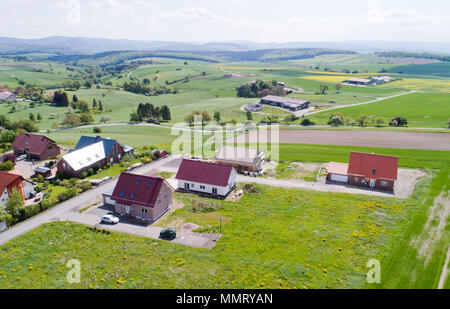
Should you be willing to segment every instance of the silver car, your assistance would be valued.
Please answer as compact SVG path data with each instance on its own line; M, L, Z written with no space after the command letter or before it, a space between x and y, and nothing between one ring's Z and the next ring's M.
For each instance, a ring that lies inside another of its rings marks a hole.
M101 222L103 223L112 224L118 224L120 220L120 219L112 215L107 214L109 215L105 215L101 218Z

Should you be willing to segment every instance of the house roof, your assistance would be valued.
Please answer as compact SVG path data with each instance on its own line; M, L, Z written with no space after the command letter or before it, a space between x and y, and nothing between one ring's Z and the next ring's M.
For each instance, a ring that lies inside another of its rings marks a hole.
M259 157L263 155L258 149L238 147L227 146L223 146L218 152L216 156L216 160L222 160L239 162L252 164L257 163Z
M356 175L363 176L367 179L376 179L397 180L398 176L398 158L396 157L372 154L352 152L350 155L350 159L348 173L350 175Z
M34 154L38 155L42 153L46 149L50 143L56 144L54 141L44 136L26 133L20 133L16 139L12 144L12 148L21 150L28 149L29 154Z
M112 198L126 205L138 204L149 207L154 207L165 180L160 178L138 175L127 173L122 173L112 194Z
M344 175L348 175L348 172L349 164L333 162L330 162L328 166L327 172L330 174Z
M98 142L94 144L71 152L63 157L66 163L70 165L74 171L78 171L89 166L91 166L100 161L106 158L103 142Z
M14 94L9 92L0 92L0 100L7 100L14 96Z
M357 82L366 83L370 83L371 81L370 79L356 78L350 78L346 81L349 82Z
M1 194L13 183L19 179L22 179L23 181L23 177L20 175L10 173L2 172L0 170L0 194Z
M79 150L88 146L90 146L99 142L102 142L104 149L105 155L108 156L111 152L115 145L117 141L112 139L104 138L102 138L98 136L96 137L82 136L79 141L77 145L75 146L74 150Z
M177 174L176 179L198 183L213 185L217 186L226 187L230 178L230 176L233 170L233 167L219 164L199 161L188 160L184 159L182 162Z
M275 96L271 95L269 95L267 96L262 98L262 100L277 102L284 103L284 104L301 105L305 104L310 102L306 100L300 100L292 98Z

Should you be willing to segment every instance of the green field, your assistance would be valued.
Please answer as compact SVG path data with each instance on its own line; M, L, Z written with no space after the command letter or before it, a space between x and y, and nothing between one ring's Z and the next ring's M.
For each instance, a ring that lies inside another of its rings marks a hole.
M75 146L79 140L81 136L101 136L105 138L112 138L118 140L120 143L129 145L136 148L140 148L154 146L169 150L172 143L176 138L176 136L172 136L170 129L136 126L124 125L120 126L102 127L102 133L98 134L93 133L93 128L64 130L55 132L46 135L60 144L70 148Z
M450 77L450 63L446 62L437 62L439 63L434 63L422 65L414 65L398 66L390 69L389 72L392 73L410 74L417 75L428 75L442 77Z
M386 126L395 117L401 116L407 118L410 127L419 127L442 128L448 127L447 123L450 119L450 95L440 94L416 93L394 98L379 102L363 105L338 109L330 111L325 111L321 113L313 115L311 118L322 124L326 124L329 118L336 112L342 113L346 117L350 117L355 119L361 115L367 115L375 118L379 117L384 118Z

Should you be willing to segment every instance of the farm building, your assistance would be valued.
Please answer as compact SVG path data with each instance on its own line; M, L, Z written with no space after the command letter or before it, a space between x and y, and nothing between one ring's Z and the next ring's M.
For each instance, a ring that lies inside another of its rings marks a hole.
M162 216L172 205L172 189L168 183L164 179L153 177L137 175L126 173L122 173L114 190L112 195L103 194L105 204L113 206L116 213L154 222Z
M220 197L226 197L235 187L237 174L232 166L206 162L189 160L184 159L182 162L180 167L176 176L179 185L179 189L187 191L207 194Z
M26 180L20 175L12 174L13 173L0 172L0 206L5 206L6 203L14 189L19 190L22 194L24 203L26 199L29 199L35 196L34 184L30 181Z
M120 162L124 155L124 147L115 140L107 138L102 138L98 136L96 137L82 136L77 144L73 150L76 151L92 145L101 142L103 145L105 155L107 163L111 163L111 164L115 163Z
M375 76L377 77L372 77L372 80L374 84L379 85L390 82L392 79L392 77L388 76Z
M297 111L305 109L308 109L311 104L309 101L304 100L300 100L292 98L282 97L270 95L265 97L260 100L260 103L263 104L280 107L292 111Z
M237 147L223 146L218 152L215 158L216 162L223 165L228 165L232 166L238 173L251 172L260 172L262 168L262 164L264 161L264 153L256 149Z
M41 161L46 160L50 158L55 158L59 156L61 152L59 148L54 141L44 136L26 133L20 133L16 139L12 144L12 147L16 156L19 156L24 154L28 155L28 159Z
M7 102L16 100L16 95L8 90L9 89L0 89L0 102Z
M372 83L372 79L356 78L351 78L345 81L345 83L352 85L368 86L369 85Z
M328 172L327 180L332 181L348 183L352 185L362 186L384 190L394 191L395 182L398 177L398 157L351 152L349 164L331 162L328 167Z

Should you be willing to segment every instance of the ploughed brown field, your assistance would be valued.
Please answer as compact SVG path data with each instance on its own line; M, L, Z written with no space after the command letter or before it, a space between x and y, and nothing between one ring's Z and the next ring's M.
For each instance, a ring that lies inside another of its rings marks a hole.
M376 131L336 130L280 130L280 143L301 144L333 145L352 146L409 149L436 150L450 151L450 134L446 133L408 132ZM270 141L270 129L267 137ZM248 141L246 142L254 143L254 141ZM232 143L232 140L227 141ZM264 140L259 141L264 143Z

